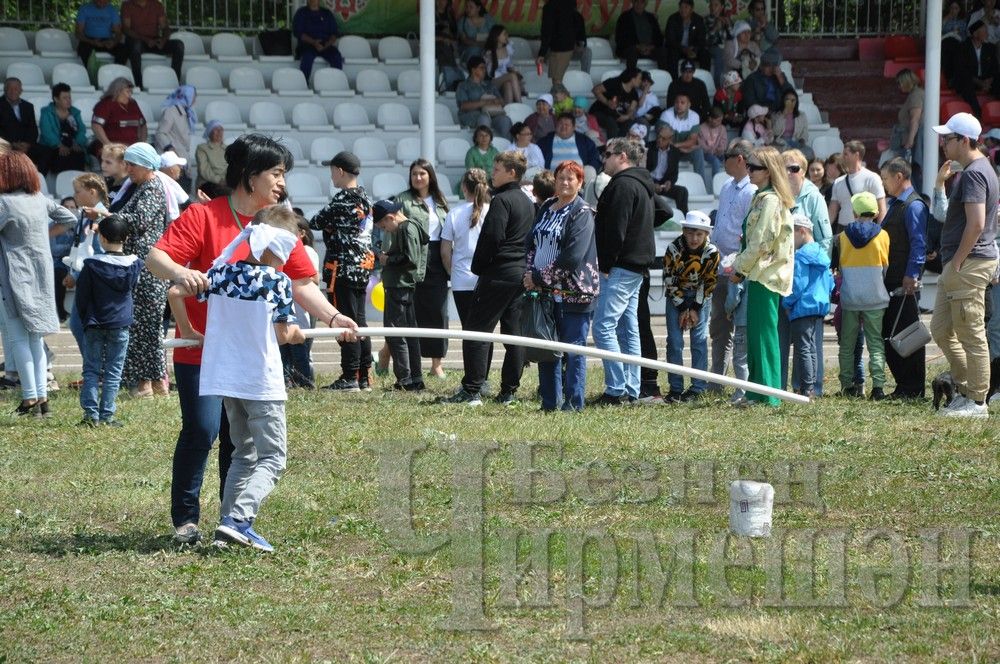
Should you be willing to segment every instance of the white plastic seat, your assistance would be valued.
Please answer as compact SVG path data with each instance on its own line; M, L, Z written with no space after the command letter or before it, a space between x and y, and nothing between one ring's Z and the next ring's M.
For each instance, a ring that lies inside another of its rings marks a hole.
M467 139L458 137L448 137L440 141L438 145L438 161L446 166L464 166L466 153L473 146Z
M716 197L720 196L722 188L728 181L732 179L726 172L718 172L713 178L713 193Z
M17 78L21 80L23 92L46 92L51 90L50 86L46 84L43 71L37 64L30 62L15 62L8 65L5 78ZM0 55L4 55L1 51Z
M31 57L32 53L28 46L27 38L23 32L19 29L11 27L0 27L0 56L11 57ZM8 72L7 77L11 76Z
M78 63L74 62L64 62L54 65L51 78L52 85L59 83L64 83L70 86L73 92L93 92L94 88L90 82L89 75L85 67Z
M297 104L292 110L292 125L301 130L327 130L331 129L331 124L325 110L322 105L314 102L302 102Z
M199 94L228 94L224 86L219 71L211 67L205 66L191 66L187 71L185 75L185 82L189 85L194 86Z
M253 103L249 110L249 125L259 130L272 131L288 131L292 128L286 121L282 107L277 103L269 101L259 101Z
M268 96L269 93L265 85L263 76L259 69L248 67L236 67L229 72L229 88L232 93L241 96Z
M413 123L413 119L408 107L403 104L395 102L387 102L380 105L377 112L376 125L384 129L392 131L419 131L419 126Z
M372 181L371 194L375 200L391 198L408 189L407 178L396 172L383 172L375 175Z
M352 147L352 151L358 158L364 167L389 167L394 165L394 160L390 159L387 147L381 138L365 136L356 139Z
M495 136L491 141L491 145L501 152L509 150L511 145L511 141L506 138L499 136Z
M184 56L185 61L206 61L210 59L209 55L205 51L204 42L201 36L188 31L178 31L171 34L169 38L181 41L185 45Z
M375 125L371 123L363 106L359 104L351 102L343 102L338 104L334 107L333 120L334 125L341 131L375 131Z
M164 65L151 65L143 68L143 76L144 86L147 92L151 94L169 94L179 86L179 82L176 74L172 68Z
M653 82L652 89L658 96L665 96L673 79L670 73L661 69L653 69L649 72Z
M784 60L779 63L779 70L784 74L789 85L795 86L792 73L792 62Z
M513 52L512 59L515 64L530 65L534 63L534 57L531 46L529 41L523 37L511 36L509 39L509 44Z
M77 57L69 34L61 29L49 28L44 28L37 31L35 35L35 49L38 54L48 57Z
M371 47L366 38L355 35L344 35L337 41L337 47L344 59L345 63L349 62L354 65L363 64L377 65L378 61L372 54Z
M677 178L677 184L686 188L690 198L704 198L709 197L706 191L704 181L700 174L697 174L692 171L679 171Z
M592 65L600 65L615 66L620 64L614 53L610 43L606 38L598 37L588 37L586 41L587 47L591 49Z
M450 106L440 103L435 103L435 125L438 130L449 130L456 131L461 128L455 120L455 116Z
M409 42L404 38L397 36L387 36L380 39L377 47L378 57L382 62L388 65L416 65L418 61L413 55L412 49Z
M248 62L252 60L251 56L247 54L245 40L241 37L231 33L216 33L212 38L210 47L211 55L220 62Z
M93 108L99 100L96 96L87 96L77 97L74 93L73 98L73 105L80 111L82 121L87 128L91 123L93 115Z
M351 97L355 95L354 91L351 87L346 75L342 70L334 68L325 68L321 69L315 69L312 74L312 80L313 90L321 96L346 97Z
M113 64L104 64L98 71L98 87L102 90L106 90L111 82L116 79L122 77L126 78L134 84L133 74L130 68L123 65Z
M82 175L84 171L74 170L61 171L56 177L55 186L55 193L58 198L62 198L73 195L73 180L80 175Z
M301 163L306 161L301 143L298 139L290 136L281 136L278 140L288 149L296 163Z
M826 160L830 155L841 153L844 147L843 141L835 136L827 135L815 136L811 142L811 146L817 159Z
M450 204L454 204L460 202L460 197L454 193L454 189L451 184L449 177L445 174L440 172L437 173L439 188L445 196L446 201Z
M826 131L831 126L823 120L818 107L813 103L805 103L800 100L799 109L801 113L805 114L809 124L810 133Z
M420 70L414 69L401 71L397 78L397 90L400 95L411 97L420 97L421 75Z
M594 86L591 76L587 73L579 70L567 70L563 77L563 84L567 89L571 96L586 95L590 95Z
M162 110L157 106L155 114L152 107L145 99L134 97L135 100L146 122L147 128L151 139L157 128L159 119L162 114Z
M341 140L327 136L323 136L313 140L310 147L310 161L315 164L320 165L322 161L327 161L331 159L337 154L345 150L345 146Z
M505 105L504 108L505 112L510 119L512 123L520 122L524 122L525 119L534 112L533 108L527 104L518 102L513 102Z
M369 97L395 97L397 93L392 90L390 80L384 71L376 69L366 69L359 72L356 77L355 88L359 94Z
M590 75L594 86L595 86L610 78L619 76L622 71L620 64L616 66L594 66L591 68Z
M272 85L272 90L279 95L288 96L305 96L310 97L314 95L310 89L304 75L301 70L297 68L286 67L275 70L271 77Z
M322 184L317 176L309 172L299 172L293 171L285 175L285 186L290 200L293 205L325 203L329 198L324 191Z
M710 71L700 68L695 70L694 75L695 78L704 82L708 91L708 96L710 100L714 97L716 90L716 85L713 77Z
M227 100L213 100L206 105L203 116L205 124L213 120L220 121L226 131L244 131L247 127L241 116L239 109L234 103Z
M396 162L408 167L412 162L421 157L421 141L420 137L414 136L408 136L399 140L396 145Z

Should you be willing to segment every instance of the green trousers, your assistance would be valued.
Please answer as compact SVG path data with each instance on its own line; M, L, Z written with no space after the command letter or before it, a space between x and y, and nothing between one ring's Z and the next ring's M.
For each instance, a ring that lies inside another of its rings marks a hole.
M747 361L749 373L749 381L775 388L781 389L781 368L779 344L778 323L780 296L757 282L747 281ZM747 400L763 402L776 406L780 403L779 399L748 391Z
M839 377L842 389L847 389L853 386L855 361L854 350L857 342L859 326L863 327L865 340L869 356L869 372L871 376L873 387L882 388L885 383L885 354L882 327L885 309L864 311L842 311L839 354Z

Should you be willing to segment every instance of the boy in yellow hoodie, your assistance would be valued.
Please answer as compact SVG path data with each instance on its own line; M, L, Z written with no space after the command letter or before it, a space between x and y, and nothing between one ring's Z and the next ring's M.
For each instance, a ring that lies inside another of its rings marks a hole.
M839 259L838 263L842 278L840 297L842 316L839 354L841 393L846 396L863 396L863 386L853 386L854 352L859 326L863 327L869 358L869 370L873 384L870 396L872 400L884 399L885 367L884 341L881 334L883 317L889 303L890 297L884 285L884 276L888 266L889 236L875 221L879 211L876 197L867 190L853 195L851 200L855 218L836 238Z

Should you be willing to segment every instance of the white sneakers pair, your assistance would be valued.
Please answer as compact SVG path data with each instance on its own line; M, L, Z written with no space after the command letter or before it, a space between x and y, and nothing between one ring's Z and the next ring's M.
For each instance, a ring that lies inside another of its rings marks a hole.
M984 418L989 418L989 411L986 404L980 405L977 404L963 395L958 394L948 406L938 411L940 415L947 417Z

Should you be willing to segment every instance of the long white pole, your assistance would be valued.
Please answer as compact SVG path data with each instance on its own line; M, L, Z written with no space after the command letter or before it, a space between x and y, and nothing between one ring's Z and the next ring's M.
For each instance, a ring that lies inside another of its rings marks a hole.
M938 137L932 127L939 124L941 76L942 0L929 0L924 11L926 17L925 46L925 88L921 131L923 138L922 190L927 196L932 194L938 169Z
M512 335L456 330L392 327L364 327L359 330L367 337L405 337L467 340L515 345L587 356L605 360L616 361L687 376L729 386L795 403L810 404L810 398L779 389L679 365L642 358L637 356L559 342ZM304 336L311 338L337 337L348 330L341 328L303 329ZM166 339L163 344L164 348L173 348L196 345L195 341L182 339Z
M434 3L429 0L422 0L419 4L419 57L421 77L421 91L419 109L419 120L421 144L421 156L435 164L436 153L435 130L436 72L435 52Z

